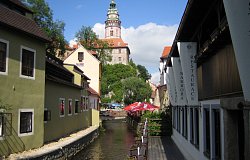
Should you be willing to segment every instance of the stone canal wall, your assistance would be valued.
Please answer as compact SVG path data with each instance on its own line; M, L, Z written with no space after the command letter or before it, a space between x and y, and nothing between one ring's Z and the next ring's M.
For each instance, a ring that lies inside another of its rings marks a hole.
M32 158L35 159L49 160L60 159L66 159L70 157L71 157L76 154L80 151L82 150L88 145L92 142L93 142L94 139L98 137L98 130L96 130L92 132L81 138L80 139L69 144L54 151L40 157Z
M99 126L93 126L91 127L86 129L82 131L80 131L65 138L53 143L45 145L43 147L29 151L24 152L20 154L16 154L10 155L11 156L6 159L17 159L22 160L26 159L33 160L46 160L63 159L67 159L78 153L78 152L82 150L97 138L99 134Z

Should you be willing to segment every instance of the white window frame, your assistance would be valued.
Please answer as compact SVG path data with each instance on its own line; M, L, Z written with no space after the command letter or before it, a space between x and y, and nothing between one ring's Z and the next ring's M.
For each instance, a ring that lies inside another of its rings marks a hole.
M210 155L210 159L214 159L215 157L215 139L214 123L214 118L213 109L217 109L220 110L220 122L221 126L220 126L221 146L221 157L223 153L222 143L223 145L222 128L222 113L220 107L220 101L218 98L217 100L213 100L203 101L201 103L203 110L203 115L202 117L204 117L205 109L208 109L209 111L210 135ZM205 119L203 118L203 135L204 147L203 152L205 152L205 146L207 142L206 143L205 132L206 134L205 125Z
M4 72L0 71L0 75L8 75L8 68L9 54L9 41L5 40L0 38L0 42L5 43L6 43L7 47L6 48L6 71Z
M36 50L35 50L31 48L29 48L25 46L21 45L20 50L20 71L19 75L21 78L32 79L30 80L35 80L35 76L36 66ZM33 77L24 75L22 75L22 53L23 55L22 50L24 49L30 51L34 53L34 64L33 73Z
M19 109L18 112L18 136L20 137L33 135L34 133L34 109ZM20 133L20 124L21 112L32 112L32 132L26 133Z
M73 103L72 99L68 99L68 116L72 116L73 112ZM71 101L71 113L69 113L70 103Z
M66 105L65 98L59 98L59 107L58 105L59 109L59 116L62 117L60 118L65 117L65 108ZM64 114L62 116L61 113L61 107L60 109L61 105L61 101L63 100L64 102Z

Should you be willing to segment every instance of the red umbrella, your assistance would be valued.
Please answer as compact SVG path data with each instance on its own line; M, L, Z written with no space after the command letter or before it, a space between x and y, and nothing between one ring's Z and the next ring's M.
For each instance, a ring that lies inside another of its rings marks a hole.
M135 107L130 111L134 112L137 111L141 111L146 110L153 111L157 109L159 109L159 107L149 103L145 102L142 103L136 107Z
M124 110L129 111L130 111L141 104L141 102L135 102L125 107Z

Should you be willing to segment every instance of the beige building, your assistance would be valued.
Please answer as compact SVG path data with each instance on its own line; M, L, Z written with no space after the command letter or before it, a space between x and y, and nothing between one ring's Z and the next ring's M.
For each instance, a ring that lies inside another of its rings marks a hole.
M93 55L91 51L89 51L86 49L81 45L79 45L79 47L65 58L64 63L67 64L73 64L75 65L82 70L87 77L90 78L90 82L89 86L93 89L100 95L100 89L101 71L101 67L100 69L101 62L94 56Z

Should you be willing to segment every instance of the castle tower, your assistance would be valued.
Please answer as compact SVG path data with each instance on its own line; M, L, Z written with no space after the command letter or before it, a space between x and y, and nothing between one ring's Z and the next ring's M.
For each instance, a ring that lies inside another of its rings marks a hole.
M108 42L112 51L111 56L112 54L112 61L108 63L111 64L117 64L121 63L127 65L129 61L130 51L130 50L127 43L124 42L121 37L121 22L119 18L118 10L117 10L115 1L113 0L111 0L107 15L107 18L105 22L105 38L104 40Z
M105 22L105 39L112 38L121 38L121 21L119 20L119 16L118 11L116 7L116 4L114 0L112 0L110 4L110 6L108 10L107 16L107 20Z

